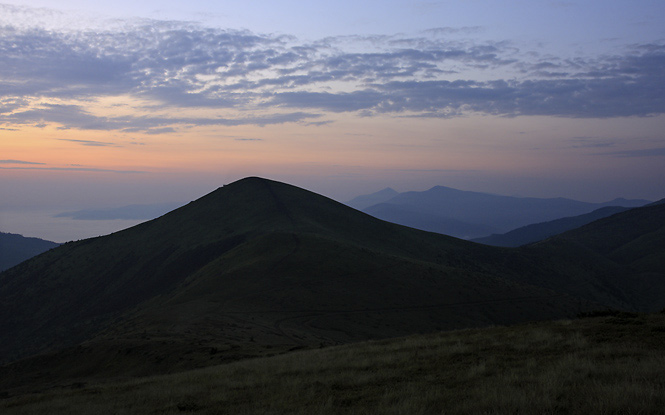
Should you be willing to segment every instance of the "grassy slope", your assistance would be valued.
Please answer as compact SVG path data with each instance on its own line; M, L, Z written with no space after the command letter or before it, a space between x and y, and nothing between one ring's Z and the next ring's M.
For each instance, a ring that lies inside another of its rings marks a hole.
M4 414L68 413L129 414L174 414L187 413L208 414L332 414L343 413L428 414L432 413L463 414L473 413L660 414L665 403L665 314L643 315L620 313L602 317L481 329L473 329L340 346L232 363L188 372L112 384L63 384L43 393L0 400L0 411Z

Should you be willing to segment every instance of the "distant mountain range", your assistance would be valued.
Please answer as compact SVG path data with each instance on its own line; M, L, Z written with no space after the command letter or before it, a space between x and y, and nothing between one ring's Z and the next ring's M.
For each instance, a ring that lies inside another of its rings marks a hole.
M0 389L7 390L42 379L76 379L81 376L117 377L151 375L297 349L443 330L569 317L585 311L607 308L649 311L665 308L665 205L644 206L616 214L540 242L519 248L493 247L385 222L307 190L260 178L247 178L223 187L161 217L110 235L63 244L0 274L0 327L4 336L0 346L0 361L11 364L0 369Z
M60 244L38 238L26 237L16 234L0 232L0 271L6 270L34 256L56 247Z
M523 226L574 216L582 215L604 207L638 207L649 203L649 200L628 200L620 198L604 203L589 203L563 198L525 198L459 190L441 186L436 186L426 191L396 193L390 188L370 195L360 196L346 203L348 205L383 220L423 230L445 234L465 239L473 239L507 232Z

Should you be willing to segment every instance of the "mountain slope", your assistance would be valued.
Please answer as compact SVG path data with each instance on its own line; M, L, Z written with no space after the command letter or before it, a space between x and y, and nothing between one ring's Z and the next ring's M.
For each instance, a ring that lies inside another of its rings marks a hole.
M37 238L30 238L15 234L0 232L0 272L10 268L30 258L43 252L58 246L58 243L53 242Z
M589 223L629 209L624 207L612 206L598 209L590 213L572 217L568 217L546 222L533 224L518 228L504 234L493 234L487 237L472 239L475 242L494 246L515 247L539 241L564 232L570 230L580 227Z

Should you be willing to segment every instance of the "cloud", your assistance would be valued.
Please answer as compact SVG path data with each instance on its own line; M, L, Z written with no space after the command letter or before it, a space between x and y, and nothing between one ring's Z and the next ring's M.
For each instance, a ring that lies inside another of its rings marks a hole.
M427 29L423 31L423 33L432 35L441 36L445 36L453 34L462 34L466 35L475 34L483 31L484 29L480 26L466 26L464 27L442 27Z
M573 148L602 148L613 147L616 143L615 141L611 140L604 139L596 137L574 137L570 140L573 144L570 146Z
M118 145L114 143L103 142L97 141L88 140L70 139L58 139L61 141L67 141L80 144L85 146L102 147L117 147Z
M253 115L236 118L206 118L184 117L170 117L143 115L139 117L133 116L119 116L115 117L94 115L87 111L80 105L43 104L38 107L21 112L17 111L11 115L3 117L5 122L22 125L30 124L39 127L44 127L49 124L55 123L60 125L59 129L70 129L110 131L115 130L128 133L139 132L150 134L160 134L177 131L174 126L229 126L252 125L262 126L295 122L300 122L308 119L319 118L322 114L300 112L280 113L274 113L266 115ZM106 146L112 146L112 143L106 143L81 140L64 140L78 142L85 145Z
M0 125L11 130L17 125L47 126L55 125L65 129L116 131L130 133L164 134L199 125L208 126L268 125L285 123L322 124L326 113L354 113L360 116L457 117L473 113L503 116L549 116L579 118L603 118L665 114L665 45L658 43L633 45L614 55L570 59L519 50L508 41L484 42L460 38L475 33L482 28L435 28L416 35L330 37L306 43L293 37L257 34L247 31L215 29L190 23L158 21L122 21L123 29L65 30L13 25L7 19L0 29ZM109 116L89 104L101 102L105 97L124 97L133 111L127 115ZM206 109L200 117L182 116L189 109ZM23 18L32 9L20 8ZM8 13L18 13L17 9L5 8ZM448 34L460 35L453 42Z
M10 160L0 160L0 164L13 164L32 165L44 165L45 163L16 160L8 159Z
M595 153L594 155L612 156L624 158L643 157L665 157L665 147L658 148L644 149L630 150L620 151L601 153Z
M89 172L106 172L124 174L141 174L146 173L145 171L127 170L116 170L95 168L75 167L0 167L1 170L34 170L57 171L66 171Z

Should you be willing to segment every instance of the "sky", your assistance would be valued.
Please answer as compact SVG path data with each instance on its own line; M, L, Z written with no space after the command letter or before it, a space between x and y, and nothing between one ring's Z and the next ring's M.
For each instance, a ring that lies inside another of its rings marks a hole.
M186 203L244 176L259 176L287 182L341 201L389 187L398 191L425 190L436 185L515 196L564 197L599 203L619 197L657 200L665 197L665 4L662 0L602 1L504 0L382 1L263 1L165 0L96 2L71 0L0 1L0 230L60 241L96 236L134 224L128 220L86 221L52 216L77 209L110 209L128 205Z

